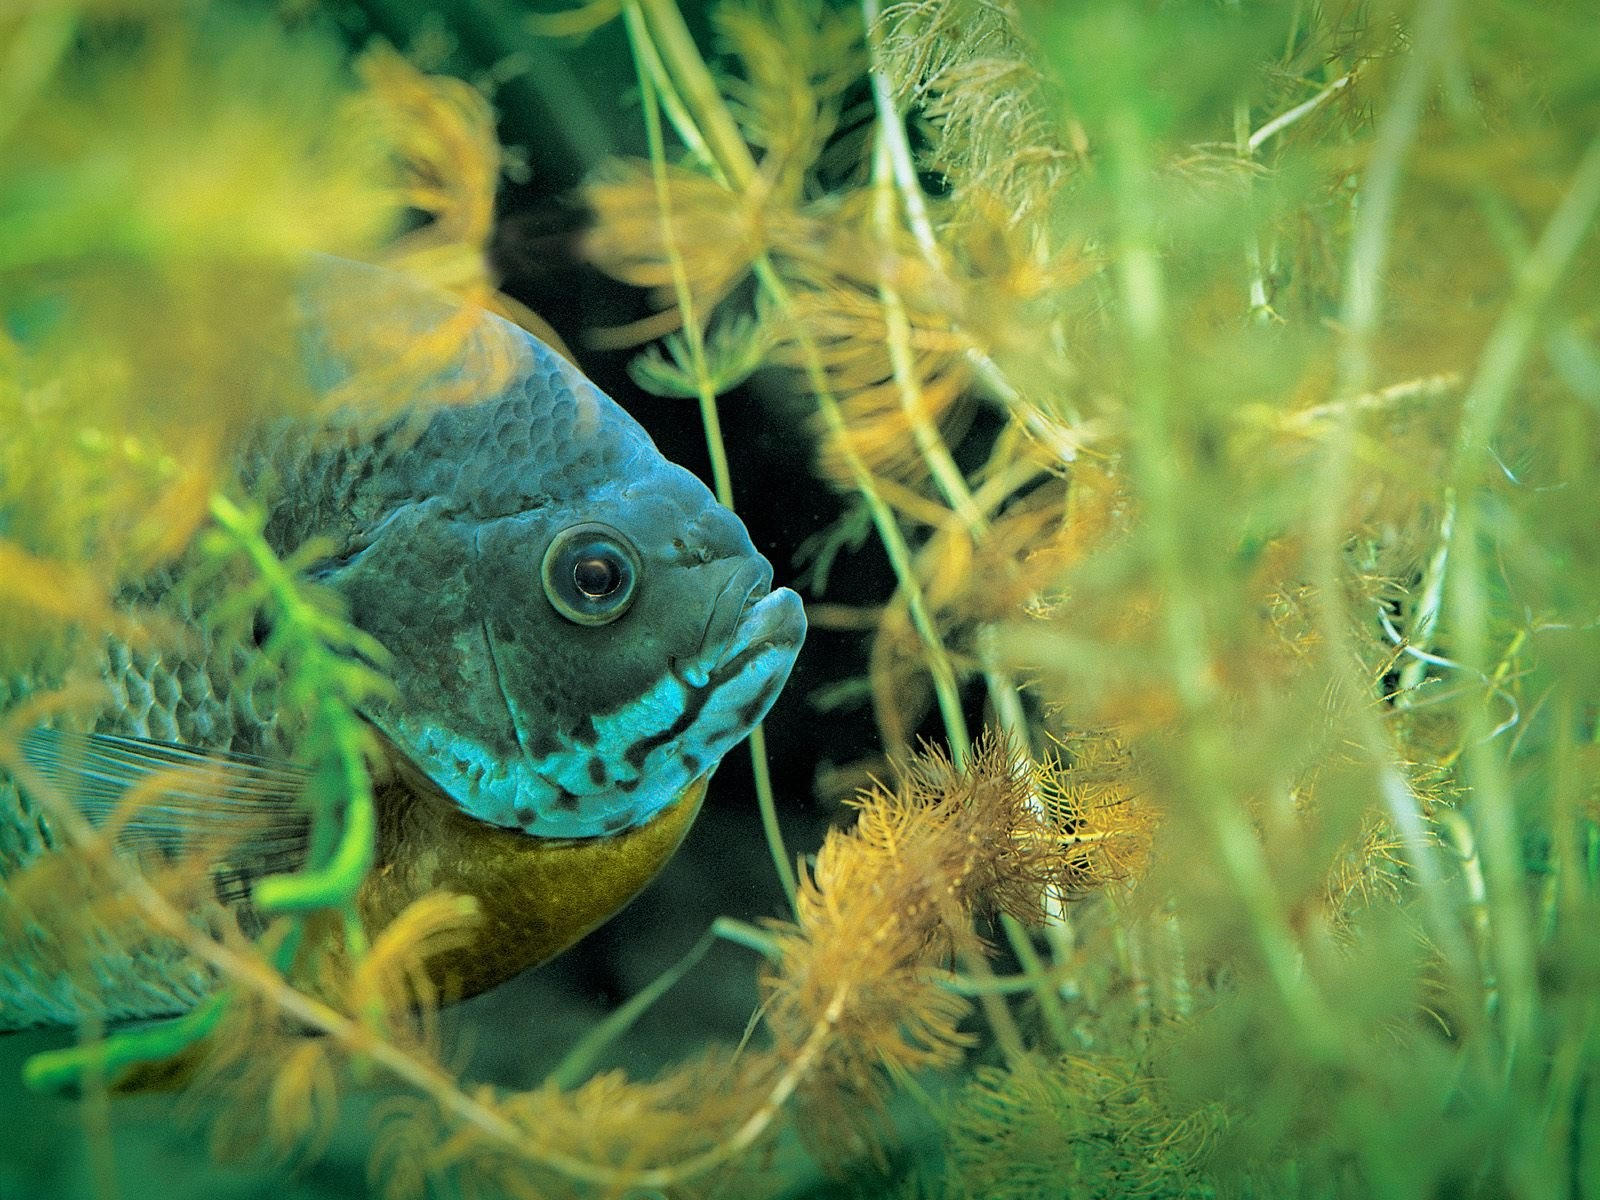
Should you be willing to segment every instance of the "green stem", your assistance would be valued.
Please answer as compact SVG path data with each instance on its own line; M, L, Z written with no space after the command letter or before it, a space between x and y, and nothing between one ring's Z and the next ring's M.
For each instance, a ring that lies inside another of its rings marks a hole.
M1355 76L1354 70L1338 78L1309 99L1270 120L1242 140L1242 147L1252 155L1273 137L1315 110L1351 83Z
M964 763L970 751L970 737L961 704L955 671L935 625L916 574L912 556L892 510L884 501L866 465L850 441L848 427L822 365L821 356L811 335L795 320L794 331L804 357L807 376L827 430L844 459L856 490L861 494L906 601L913 626L922 644L955 765ZM754 264L758 279L782 310L793 318L793 305L787 289L768 260L764 256Z
M253 898L263 912L305 912L320 908L350 906L373 861L376 817L371 779L362 755L360 728L347 702L332 693L319 694L311 723L332 737L331 762L338 781L333 793L341 798L339 835L327 859L294 874L269 876L255 883ZM318 666L310 674L333 674L322 670L323 658L335 655L319 636L326 621L301 595L295 578L266 543L257 524L225 496L213 495L210 510L216 524L245 556L262 583L283 627L303 638ZM314 813L317 825L326 828L334 813Z
M1002 927L1022 969L1020 979L1024 980L1040 1006L1040 1014L1052 1039L1060 1050L1065 1051L1070 1048L1071 1036L1070 1022L1058 991L1059 984L1036 950L1026 928L1009 914L1001 914ZM998 985L1000 981L993 974L979 981L979 986L989 987Z
M1513 298L1490 336L1465 397L1451 478L1453 490L1462 498L1452 536L1445 593L1455 656L1467 669L1488 676L1490 603L1484 583L1477 484L1492 440L1539 331L1542 312L1600 209L1600 136L1589 144L1567 193L1518 273ZM1537 1032L1539 998L1520 832L1506 756L1489 740L1486 704L1472 703L1463 714L1464 762L1473 784L1471 811L1483 858L1494 937L1493 946L1499 986L1504 999L1507 1070L1511 1068L1519 1049L1530 1046Z
M342 831L328 860L319 867L291 874L268 876L255 883L253 898L262 912L307 912L322 908L350 906L373 861L376 826L375 804L370 776L362 759L359 732L347 718L335 721L337 752L344 798ZM352 947L352 953L359 953L360 947Z
M937 269L943 270L943 256L935 235L900 113L894 101L888 77L882 61L883 54L879 24L880 9L879 0L862 0L863 18L871 66L870 80L882 146L892 168L893 178L906 212L908 224L926 260Z
M1162 599L1162 640L1183 723L1174 733L1189 798L1209 837L1210 849L1241 904L1269 978L1307 1047L1327 1060L1338 1056L1337 1025L1307 973L1256 828L1226 784L1233 748L1221 723L1225 707L1218 678L1210 662L1211 619L1201 600L1206 587L1192 575L1186 543L1189 505L1173 448L1175 441L1164 278L1156 243L1146 139L1133 112L1126 109L1112 115L1107 128L1108 163L1118 223L1115 262L1122 320L1135 373L1136 404L1132 406L1130 467L1144 511L1142 521L1150 562Z
M946 503L963 522L974 544L981 542L988 533L987 522L978 510L965 479L934 423L929 419L911 348L911 326L903 301L884 270L880 275L878 291L885 318L887 349L900 402L917 448ZM895 243L894 194L887 154L887 138L881 135L882 121L874 161L875 216L878 234L887 248Z
M980 986L972 993L984 1015L1009 1066L1014 1069L1020 1066L1027 1056L1027 1048L1003 990L994 986L995 976L984 953L980 951L961 955L969 974L976 978Z
M942 277L948 278L949 272L930 217L900 113L894 100L886 71L883 65L878 0L861 0L871 66L870 80L879 129L908 224L926 263ZM1021 421L1044 444L1051 447L1065 463L1076 457L1075 444L1062 428L1032 405L1027 404L996 362L980 347L972 344L963 353L989 397L998 402L1013 418Z
M777 939L757 926L729 917L719 917L712 923L711 932L718 937L749 949L767 958L776 959L779 953Z
M714 157L733 186L741 192L748 190L757 177L758 169L738 127L724 104L714 79L705 64L674 0L636 0L647 19L653 39L670 74L681 84L682 94Z
M1244 250L1248 275L1248 298L1250 315L1258 322L1268 322L1274 317L1268 302L1260 238L1254 226L1247 224L1243 231ZM1247 167L1254 162L1254 153L1249 136L1249 103L1241 97L1234 104L1234 129L1236 154ZM1254 178L1246 172L1246 186L1254 191Z
M943 274L944 267L901 121L879 60L881 53L876 32L877 0L862 0L873 64L871 76L879 130L873 173L878 231L886 244L892 244L894 231L894 201L897 189L912 233L929 265ZM947 503L965 525L975 544L984 540L989 526L940 434L927 416L911 352L909 322L899 292L883 277L878 290L884 310L891 366L904 409L920 453ZM1027 748L1028 733L1015 683L990 654L983 661L984 677L1000 724ZM980 643L992 643L992 633L987 626L979 632Z
M624 15L645 112L647 138L663 242L671 268L676 298L682 318L718 502L734 511L731 477L720 422L716 394L705 359L703 328L696 312L684 262L673 233L670 189L666 172L666 157L658 95L644 50L650 46L650 59L655 60L654 48L637 0L624 4ZM796 903L797 882L778 820L763 727L757 725L749 735L748 746L762 827L772 861L792 912Z
M1076 965L1068 963L1046 966L1034 955L1033 966L1024 973L1005 976L952 973L938 976L936 981L941 988L959 995L975 997L985 993L1011 994L1036 993L1042 982L1053 989L1072 979ZM721 917L714 921L711 932L717 937L743 947L770 959L776 959L779 955L777 939L758 927L733 918Z
M885 272L879 279L879 298L884 312L889 360L902 407L919 452L946 504L962 522L974 545L980 545L989 534L989 526L941 434L928 415L913 356L910 323L902 298ZM887 103L887 85L877 71L874 80L884 94L880 99L879 134L874 161L875 217L878 233L886 247L895 244L895 179L890 130L894 129L903 143L904 136L892 107L886 113L880 105ZM1028 748L1028 731L1015 684L991 654L982 661L985 680L1001 726L1016 736L1024 749ZM993 642L988 626L979 631L979 640Z
M749 734L749 749L755 789L764 834L774 866L791 911L795 910L798 884L794 868L784 840L777 812L763 725L756 725Z
M628 25L630 44L637 65L641 64L648 73L661 107L674 130L711 178L726 187L729 180L695 122L646 30L646 36L636 36L633 25Z
M1457 497L1453 488L1447 487L1445 491L1437 545L1426 566L1418 592L1418 598L1406 628L1406 640L1408 647L1424 651L1430 650L1437 627L1443 596L1443 588L1457 508ZM1426 677L1427 661L1419 656L1410 656L1398 676L1397 705L1402 708L1412 708L1419 700L1418 690Z
M79 1083L86 1074L94 1073L111 1080L127 1067L171 1058L203 1038L215 1028L228 1003L228 993L213 995L188 1014L137 1029L118 1032L102 1040L78 1046L34 1054L25 1061L22 1072L25 1085L34 1092L54 1092Z
M650 38L637 2L630 0L623 10L643 105L647 141L661 238L671 272L676 302L681 316L712 466L714 489L720 502L732 510L731 479L721 432L715 392L705 363L703 331L688 281L687 269L672 228L672 206L658 96L642 57L641 47Z
M1345 517L1351 492L1358 398L1371 389L1373 347L1383 307L1383 283L1406 158L1419 132L1427 90L1447 46L1452 0L1426 0L1417 17L1411 50L1377 126L1373 152L1358 192L1354 227L1349 246L1340 319L1342 334L1333 393L1335 398L1315 490L1317 505L1308 520L1309 571L1319 595L1318 625L1327 665L1335 682L1354 696L1350 709L1355 742L1362 748L1374 773L1374 788L1401 838L1409 864L1416 873L1429 934L1441 951L1466 1035L1464 1040L1478 1050L1470 1031L1481 1011L1481 986L1472 951L1461 934L1452 893L1419 802L1398 764L1398 757L1374 705L1351 638L1349 615L1344 601Z
M958 763L964 761L970 749L970 737L961 707L955 672L935 626L916 575L911 554L891 509L882 499L866 466L844 435L847 427L810 334L795 322L795 334L804 355L806 373L828 431L836 439L856 487L862 495L907 602L913 626L923 644L952 755ZM705 145L717 169L712 173L742 193L754 185L759 171L690 35L673 0L634 0L647 20L649 41L659 53L663 73L678 85L672 92L683 99L673 123L683 122L679 129L688 145ZM759 283L780 308L793 318L793 302L769 258L763 254L753 264ZM643 65L654 74L651 55L644 56Z
M591 1075L600 1055L627 1031L708 952L717 935L715 928L707 930L681 958L582 1037L563 1057L546 1082L564 1090L574 1088Z

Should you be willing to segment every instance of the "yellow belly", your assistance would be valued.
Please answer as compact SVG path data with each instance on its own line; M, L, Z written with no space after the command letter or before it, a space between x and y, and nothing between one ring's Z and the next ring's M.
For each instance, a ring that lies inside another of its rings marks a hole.
M362 886L358 901L369 933L376 934L411 902L430 891L441 890L476 898L481 912L471 941L427 959L428 973L442 996L458 999L477 994L559 953L618 911L653 878L678 847L697 814L710 774L696 780L681 797L644 825L608 837L570 840L542 839L468 818L434 790L391 781L381 787L378 862Z
M468 941L426 958L426 970L440 998L448 1002L474 996L559 953L614 914L650 882L676 850L698 813L710 774L697 779L678 800L646 824L609 837L577 840L540 839L470 819L429 785L411 786L391 777L378 783L378 859L357 897L368 935L374 937L413 901L435 890L476 898L481 912ZM311 919L305 949L294 973L295 983L337 1004L348 967L343 943L328 913ZM172 1059L133 1067L116 1081L119 1093L184 1087L210 1050L205 1040Z

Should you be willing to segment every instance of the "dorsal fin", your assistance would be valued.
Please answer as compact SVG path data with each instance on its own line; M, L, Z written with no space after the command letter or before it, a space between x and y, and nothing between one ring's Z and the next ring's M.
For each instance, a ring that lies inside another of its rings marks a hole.
M115 827L114 844L142 853L151 851L170 859L198 852L212 855L214 873L228 877L230 894L263 874L295 867L306 855L310 821L299 799L309 774L305 769L284 761L134 737L36 728L22 738L22 757L45 783L59 790L96 828Z

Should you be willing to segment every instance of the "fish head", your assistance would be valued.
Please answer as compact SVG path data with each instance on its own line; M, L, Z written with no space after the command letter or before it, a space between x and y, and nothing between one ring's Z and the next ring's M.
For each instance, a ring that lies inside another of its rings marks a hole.
M616 834L643 824L678 800L761 721L790 673L806 629L803 605L793 590L772 587L772 566L755 548L743 524L693 474L662 457L638 423L554 352L521 333L526 363L511 386L493 399L440 411L413 445L377 465L378 484L387 489L353 550L319 574L349 601L352 618L391 650L394 695L366 713L406 761L473 818L543 838L588 838Z

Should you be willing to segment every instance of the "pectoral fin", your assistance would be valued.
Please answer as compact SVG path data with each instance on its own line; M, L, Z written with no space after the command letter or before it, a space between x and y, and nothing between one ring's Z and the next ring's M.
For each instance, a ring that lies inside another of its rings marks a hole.
M138 853L153 853L169 859L205 853L218 873L229 875L236 889L262 874L295 868L306 856L310 821L299 799L309 772L281 760L206 750L147 739L95 733L85 734L38 728L23 736L22 756L44 785L58 790L93 826L110 831L115 844Z

